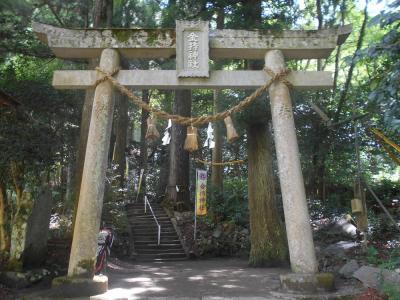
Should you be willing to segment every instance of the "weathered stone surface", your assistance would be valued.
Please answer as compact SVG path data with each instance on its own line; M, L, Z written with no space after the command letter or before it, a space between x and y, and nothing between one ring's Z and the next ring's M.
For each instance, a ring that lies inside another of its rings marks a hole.
M174 29L83 29L79 30L65 29L34 22L32 26L42 42L47 43L57 57L64 58L91 58L100 57L101 51L106 48L118 48L121 55L128 58L137 57L151 58L160 57L173 57L176 52L176 35ZM260 59L264 57L266 51L279 48L287 59L314 58L327 58L337 45L343 43L351 32L351 26L344 26L332 29L302 31L304 30L282 31L256 30L247 31L243 30L211 30L209 35L210 53L210 58L227 58Z
M60 297L67 298L78 297L82 297L96 295L101 294L107 292L108 288L108 280L107 276L102 275L100 276L94 276L93 279L85 278L58 277L53 279L52 284L52 290L49 294L53 297Z
M30 215L32 209L33 203L32 195L30 191L24 191L21 197L18 209L17 210L12 222L11 223L11 244L10 251L9 264L14 265L14 267L21 267L22 263L23 253L25 249L25 244L27 231L28 219Z
M136 89L144 89L148 88L159 89L180 89L197 88L220 89L238 88L245 89L254 89L264 85L266 81L270 79L269 75L262 71L210 71L210 78L190 78L178 79L175 70L159 70L155 71L135 70L122 70L114 77L123 85L132 87ZM97 71L85 70L78 71L55 71L53 78L53 86L58 89L86 89L93 86L96 80ZM332 72L294 71L289 74L287 78L293 85L296 90L330 88L333 84Z
M318 269L310 222L310 216L308 210L305 192L303 177L301 169L298 146L291 101L288 87L280 81L272 84L269 90L272 119L278 164L279 175L285 219L286 230L287 234L291 266L293 271L297 273L315 273ZM285 68L285 64L282 52L275 50L270 50L265 57L265 65L277 73L282 72Z
M45 269L32 269L34 270L30 270L24 274L26 278L30 283L34 284L42 280L47 277L49 277L51 276L51 272L49 270Z
M348 218L351 217L347 215L342 217L334 223L334 227L332 228L338 233L344 233L352 237L355 237L357 234L357 230L356 226L351 223L351 219Z
M358 270L359 268L359 266L356 260L351 260L344 265L342 267L339 271L339 273L342 277L346 278L350 278L353 276L354 272Z
M219 238L222 234L222 230L221 226L218 226L213 232L212 236L215 238Z
M382 269L374 267L367 266L363 266L353 273L353 277L361 281L365 287L369 287L373 288L378 289L382 287L382 283L386 283L391 284L398 287L400 286L400 274L396 272L385 269Z
M209 21L176 21L176 61L177 77L209 77Z
M340 242L330 245L323 250L323 254L328 255L342 257L346 256L345 255L345 251L359 246L359 243L351 241L340 241Z
M334 278L333 274L327 273L300 274L296 274L292 273L293 274L280 275L281 285L284 290L294 291L301 292L306 292L310 293L315 292L323 292L332 291L335 289Z
M32 212L28 220L27 233L25 244L24 259L24 266L40 266L42 262L46 259L47 249L47 243L49 228L50 216L53 202L52 201L52 194L49 186L43 185L37 198L33 206Z
M68 272L68 276L92 276L96 257L97 237L99 229L103 201L107 163L114 107L113 90L110 82L103 82L96 87L92 111L88 138L80 192L70 256ZM119 56L117 51L112 49L104 49L99 66L109 72L119 66Z

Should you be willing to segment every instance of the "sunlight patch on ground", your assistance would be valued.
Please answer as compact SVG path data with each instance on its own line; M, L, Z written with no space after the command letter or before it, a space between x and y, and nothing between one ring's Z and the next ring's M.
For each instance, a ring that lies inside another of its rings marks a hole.
M202 280L205 278L203 276L198 275L196 276L192 276L187 278L192 281L198 280Z
M169 273L155 272L153 274L162 276L169 275Z
M165 290L165 288L157 287L152 287L148 288L144 287L137 287L133 288L117 288L111 289L101 296L105 299L140 299L139 295L150 291L153 292L161 292Z
M227 284L226 285L222 285L223 288L243 288L243 287L235 285Z
M137 277L133 278L128 278L124 279L124 281L132 283L135 282L142 282L140 283L148 282L152 282L152 279L147 277Z

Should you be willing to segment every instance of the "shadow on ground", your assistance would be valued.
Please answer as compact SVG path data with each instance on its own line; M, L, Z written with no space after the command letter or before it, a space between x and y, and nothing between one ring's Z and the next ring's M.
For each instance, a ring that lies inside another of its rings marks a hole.
M280 286L279 275L290 272L290 269L272 268L251 268L247 266L247 260L235 259L209 259L204 260L169 262L159 262L139 263L134 265L114 261L109 272L109 291L105 294L92 297L90 299L174 299L178 298L189 299L297 299L307 296L293 295L280 292ZM331 295L334 300L336 294L344 295L353 294L355 289L342 283L339 292Z

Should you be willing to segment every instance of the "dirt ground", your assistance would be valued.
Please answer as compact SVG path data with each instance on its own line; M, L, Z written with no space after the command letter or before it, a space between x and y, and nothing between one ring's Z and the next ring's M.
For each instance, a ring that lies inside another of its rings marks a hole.
M239 259L219 259L193 260L170 262L154 262L134 264L128 264L115 261L109 273L109 291L105 294L90 298L92 299L190 299L304 299L311 297L318 299L342 297L357 294L361 290L351 282L337 282L338 291L328 295L297 295L281 292L280 287L279 275L290 272L290 269L272 268L251 268L247 266L247 260Z

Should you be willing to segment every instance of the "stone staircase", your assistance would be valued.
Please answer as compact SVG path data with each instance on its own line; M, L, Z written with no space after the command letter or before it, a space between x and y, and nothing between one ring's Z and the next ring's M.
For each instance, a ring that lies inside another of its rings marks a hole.
M144 213L144 205L142 201L138 203L130 204L126 205L126 212L131 228L135 251L137 252L136 260L141 261L167 261L182 260L186 259L186 255L176 232L170 219L162 207L158 203L152 202L151 205L159 223L161 226L161 242L159 246L157 243L158 228L149 208L147 208L147 214Z

